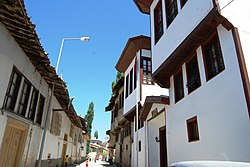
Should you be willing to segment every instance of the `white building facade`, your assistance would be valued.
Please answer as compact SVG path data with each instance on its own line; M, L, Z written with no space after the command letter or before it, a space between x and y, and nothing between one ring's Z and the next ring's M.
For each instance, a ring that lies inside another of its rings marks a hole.
M73 107L67 108L69 101L67 89L63 81L57 77L54 68L50 66L48 57L44 52L38 38L33 26L26 13L22 13L25 11L23 0L17 3L12 2L2 1L0 4L1 11L0 18L0 67L0 120L1 124L0 129L0 167L35 167L39 158L39 152L43 149L41 158L42 166L52 166L61 165L66 154L70 156L71 162L81 160L80 150L82 141L82 133L83 127ZM48 109L52 87L52 81L62 85L60 87L56 87L52 99L52 106L50 112ZM43 148L41 148L42 136L45 127L46 117L48 120L48 127L45 139L45 143ZM67 115L65 112L67 109Z
M175 162L190 160L225 160L250 162L250 146L250 124L249 77L247 71L250 65L249 58L249 48L247 44L250 39L249 32L249 16L250 2L242 0L237 1L221 0L205 0L201 1L189 0L134 0L141 12L150 14L151 26L152 70L154 80L162 87L169 89L169 103L166 107L167 154L166 158L168 162L167 166Z
M147 165L146 138L146 129L143 122L139 118L140 111L145 102L146 96L152 95L156 95L168 94L167 90L160 87L152 81L152 69L150 45L150 38L145 36L140 35L129 39L116 65L116 69L124 74L124 99L124 117L128 120L132 122L132 129L131 131L132 135L131 158L131 166L139 166L144 167Z

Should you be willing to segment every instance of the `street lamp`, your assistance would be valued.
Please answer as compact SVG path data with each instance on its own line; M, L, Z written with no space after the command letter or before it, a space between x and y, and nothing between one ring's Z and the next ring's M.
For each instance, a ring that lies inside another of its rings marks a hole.
M62 50L64 43L65 40L80 40L84 42L86 42L90 40L90 38L88 37L81 37L79 38L63 38L62 40L60 49L57 62L56 67L56 74L58 72L58 68L61 56Z
M50 114L52 110L53 92L54 94L55 85L57 85L58 84L54 82L51 84L53 84L50 96L47 112L45 120L45 123L43 131L41 144L39 154L38 160L37 167L41 167L41 161L44 148L45 141L46 135L47 130L49 122ZM56 66L56 73L57 73L60 60L60 59L62 52L63 45L65 40L80 40L86 42L84 41L88 41L91 39L88 37L82 37L78 38L63 38L61 43L60 52L59 50L58 60ZM68 106L69 107L72 101L72 99L71 98Z

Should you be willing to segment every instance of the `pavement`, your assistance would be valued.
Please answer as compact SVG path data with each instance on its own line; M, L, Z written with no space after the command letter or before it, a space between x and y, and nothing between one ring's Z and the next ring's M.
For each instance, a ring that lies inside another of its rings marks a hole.
M109 165L109 163L105 161L97 160L96 162L92 161L88 161L88 166L86 166L86 161L80 164L67 165L69 166L67 167L117 167L114 165Z

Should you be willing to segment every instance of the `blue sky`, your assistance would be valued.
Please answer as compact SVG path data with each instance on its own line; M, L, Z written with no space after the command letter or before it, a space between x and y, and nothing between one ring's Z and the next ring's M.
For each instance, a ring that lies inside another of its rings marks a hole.
M90 42L74 41L65 41L58 71L58 74L63 76L63 79L67 84L70 95L75 97L73 103L78 115L85 116L90 102L93 101L95 105L94 109L95 113L92 131L92 137L94 131L98 130L100 139L105 140L106 130L110 129L110 112L105 112L105 108L108 104L111 96L111 82L115 80L116 74L115 66L126 44L128 38L142 34L149 35L149 16L141 13L132 0L110 0L106 1L84 0L64 0L60 1L54 0L44 0L40 1L36 0L25 0L26 9L32 21L36 26L36 31L45 50L49 55L52 67L56 65L62 38L89 36Z

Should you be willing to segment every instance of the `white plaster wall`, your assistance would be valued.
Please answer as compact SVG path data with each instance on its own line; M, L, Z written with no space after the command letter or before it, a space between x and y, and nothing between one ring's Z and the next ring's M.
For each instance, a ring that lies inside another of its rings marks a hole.
M35 70L35 68L23 51L1 22L0 23L0 32L1 36L0 41L0 87L0 106L2 107L4 102L4 98L6 93L9 82L10 77L14 64L17 68L45 98L45 102L42 123L42 127L45 122L45 116L47 112L49 96L50 94L48 86L44 79L42 79L40 74ZM40 147L42 132L40 125L34 124L28 120L14 115L10 113L4 111L2 116L0 112L0 120L1 124L0 133L0 143L1 145L4 133L8 114L12 117L16 117L23 122L29 124L29 128L21 164L21 166L35 166L35 162L37 158ZM52 158L58 157L58 141L60 143L59 147L62 147L61 140L62 142L63 136L62 134L59 138L53 135L48 131L45 146L44 153L41 159L47 159L48 153L52 153ZM64 112L62 112L63 118L62 127L62 132L69 132L69 127L70 121ZM61 108L55 97L53 97L53 108ZM70 156L69 144L67 152ZM49 118L50 122L52 118L51 116L52 112ZM60 150L59 157L61 157L61 152ZM78 145L80 147L79 142Z
M139 141L141 141L141 150L140 153L138 148L138 167L145 167L146 163L146 139L145 141L146 137L145 134L146 134L145 130L145 126L143 127L136 132L134 133L137 133L138 137L138 144L139 146Z
M154 29L154 14L153 14L155 6L156 6L158 1L154 1L151 6L150 8L151 30L151 36L152 60L153 61L152 72L154 73L159 67L170 55L183 41L194 29L205 17L211 10L213 8L213 4L212 0L188 0L184 7L180 10L178 14L174 20L168 28L167 28L165 23L163 28L165 31L163 35L157 43L158 44L155 44ZM166 20L165 12L163 12L163 20ZM162 5L164 9L164 7L166 5Z
M3 107L4 100L13 66L14 64L17 68L31 83L45 98L45 102L43 119L42 126L44 123L44 117L46 113L48 94L48 86L45 81L41 77L41 76L35 69L33 65L26 56L22 49L19 46L2 23L0 21L0 32L1 36L0 41L0 83L0 106ZM41 127L35 123L35 125L29 120L18 117L11 113L2 110L0 110L4 112L0 114L1 127L0 130L0 145L2 141L5 130L6 123L7 121L7 117L13 117L18 119L25 123L29 124L28 136L25 145L24 152L22 158L21 166L34 166L35 161L39 150L39 146L41 134Z
M228 31L221 26L218 26L218 32L225 66L225 70L207 82L205 79L205 73L204 68L199 68L200 72L202 85L200 87L190 94L185 94L184 98L175 104L173 102L173 78L171 78L170 96L171 102L170 106L165 108L168 110L166 119L167 125L167 130L169 158L169 164L179 161L190 160L221 160L244 161L250 162L250 147L249 143L250 139L250 126L249 117L246 105L246 101L244 96L244 92L241 80L237 58L231 31ZM188 142L186 120L197 115L199 130L199 134L200 140L195 142ZM197 48L197 53L199 65L199 67L204 67L201 49ZM186 82L186 80L184 76L184 86Z
M162 113L153 119L149 121L147 119L148 133L147 140L149 149L148 150L149 158L148 162L150 167L160 167L160 143L155 141L155 137L158 137L159 140L159 128L165 126L165 112L162 112ZM151 111L155 109L152 105L151 110ZM151 115L149 115L149 118L151 118ZM161 107L162 108L163 104Z

